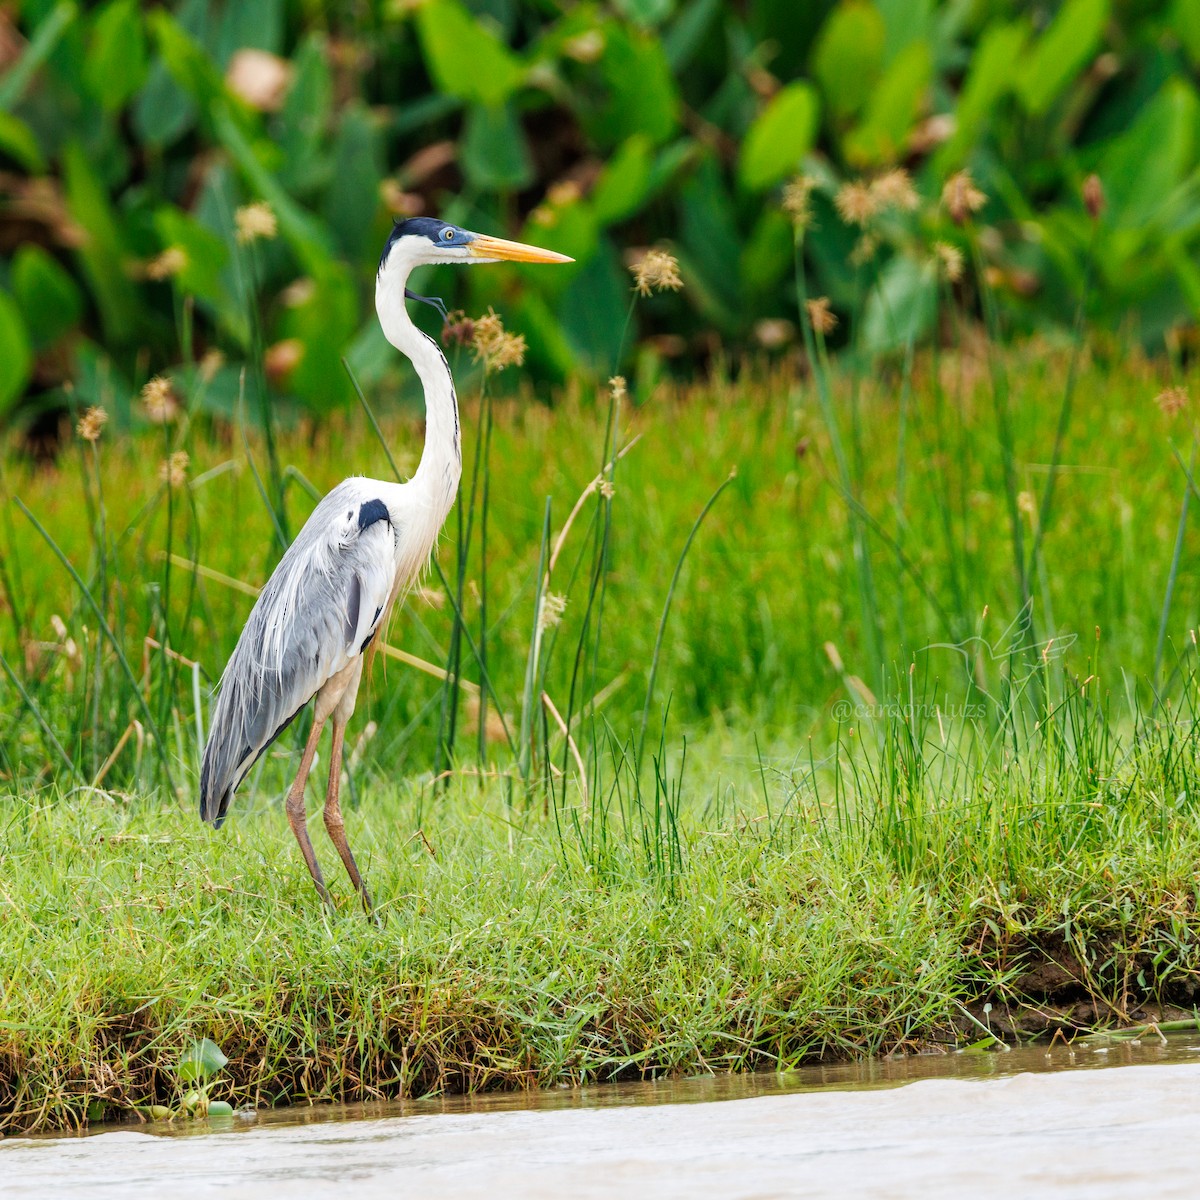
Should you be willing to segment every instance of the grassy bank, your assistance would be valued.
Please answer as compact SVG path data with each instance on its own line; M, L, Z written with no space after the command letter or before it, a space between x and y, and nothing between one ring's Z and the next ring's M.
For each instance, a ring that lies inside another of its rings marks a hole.
M259 585L318 493L352 470L387 476L388 460L361 417L278 432L275 482L263 442L201 423L74 447L51 469L5 456L4 504L0 801L0 1121L6 1129L57 1128L176 1093L171 1066L194 1037L212 1037L232 1060L212 1094L257 1104L604 1079L657 1072L782 1067L813 1057L977 1042L992 1030L1083 1029L1196 1003L1200 978L1194 640L1200 591L1185 474L1193 443L1191 412L1163 413L1153 397L1180 378L1132 356L1085 358L1056 451L1070 356L1035 347L1005 355L1002 404L985 362L963 354L895 378L833 377L831 404L783 372L624 405L612 436L606 401L499 402L474 490L479 405L467 407L467 492L441 552L447 581L410 600L391 632L402 658L380 659L351 731L347 826L386 920L366 923L339 877L340 910L321 913L278 803L305 732L299 720L238 796L229 825L216 835L195 820L195 773L208 695ZM395 453L414 458L420 434L398 415L383 425ZM187 481L168 488L158 463L178 448L188 451ZM567 516L615 451L637 438L572 520ZM736 467L734 476L683 549L704 506ZM546 618L545 592L565 598L560 620Z
M220 835L200 827L191 812L98 793L9 804L3 841L5 974L0 1031L0 1107L7 1130L69 1127L136 1103L177 1104L181 1091L171 1068L193 1038L212 1037L232 1060L211 1095L257 1105L631 1078L668 1072L776 1069L817 1058L976 1044L994 1032L1065 1030L1068 1034L1191 1008L1197 1001L1200 925L1196 910L1200 825L1181 780L1195 778L1194 746L1160 743L1095 788L1081 760L959 775L953 790L931 778L878 799L847 771L797 778L790 795L773 778L771 815L754 791L715 786L732 748L709 743L668 828L626 794L590 815L512 808L500 787L461 783L433 801L417 787L373 788L349 822L385 920L368 924L342 877L336 914L320 912L278 803L247 803ZM322 837L317 848L331 870L337 864Z

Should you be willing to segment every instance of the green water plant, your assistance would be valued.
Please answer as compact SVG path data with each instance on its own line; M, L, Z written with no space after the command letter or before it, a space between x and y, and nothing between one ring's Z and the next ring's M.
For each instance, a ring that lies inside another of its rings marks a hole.
M136 1110L149 1120L170 1120L209 1117L227 1117L233 1115L233 1108L227 1101L210 1099L208 1093L211 1082L230 1061L216 1043L206 1037L194 1041L182 1054L173 1069L180 1097L174 1108L160 1104L136 1105Z

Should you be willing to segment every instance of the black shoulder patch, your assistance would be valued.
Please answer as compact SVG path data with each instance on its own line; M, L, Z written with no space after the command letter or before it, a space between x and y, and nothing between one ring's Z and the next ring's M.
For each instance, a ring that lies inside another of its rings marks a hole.
M373 499L362 504L359 511L358 528L360 533L378 521L390 521L390 513L384 502L378 499Z

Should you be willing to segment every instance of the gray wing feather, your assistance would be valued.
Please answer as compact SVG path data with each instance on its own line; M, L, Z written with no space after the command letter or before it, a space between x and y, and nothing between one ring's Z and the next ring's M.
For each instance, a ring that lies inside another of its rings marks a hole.
M200 816L220 827L232 795L252 765L331 676L361 654L381 618L394 576L395 534L389 518L359 529L364 481L350 480L331 491L314 511L260 593L223 674L202 762Z

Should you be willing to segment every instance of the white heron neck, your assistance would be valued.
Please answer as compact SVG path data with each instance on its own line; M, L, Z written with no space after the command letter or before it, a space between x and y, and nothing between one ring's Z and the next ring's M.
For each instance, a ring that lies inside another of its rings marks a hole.
M451 373L446 359L437 343L417 328L407 312L404 295L407 273L390 266L377 280L376 295L377 311L386 339L410 359L423 385L426 407L426 435L420 463L408 486L428 501L431 518L438 529L453 505L461 474L461 442L457 401Z

